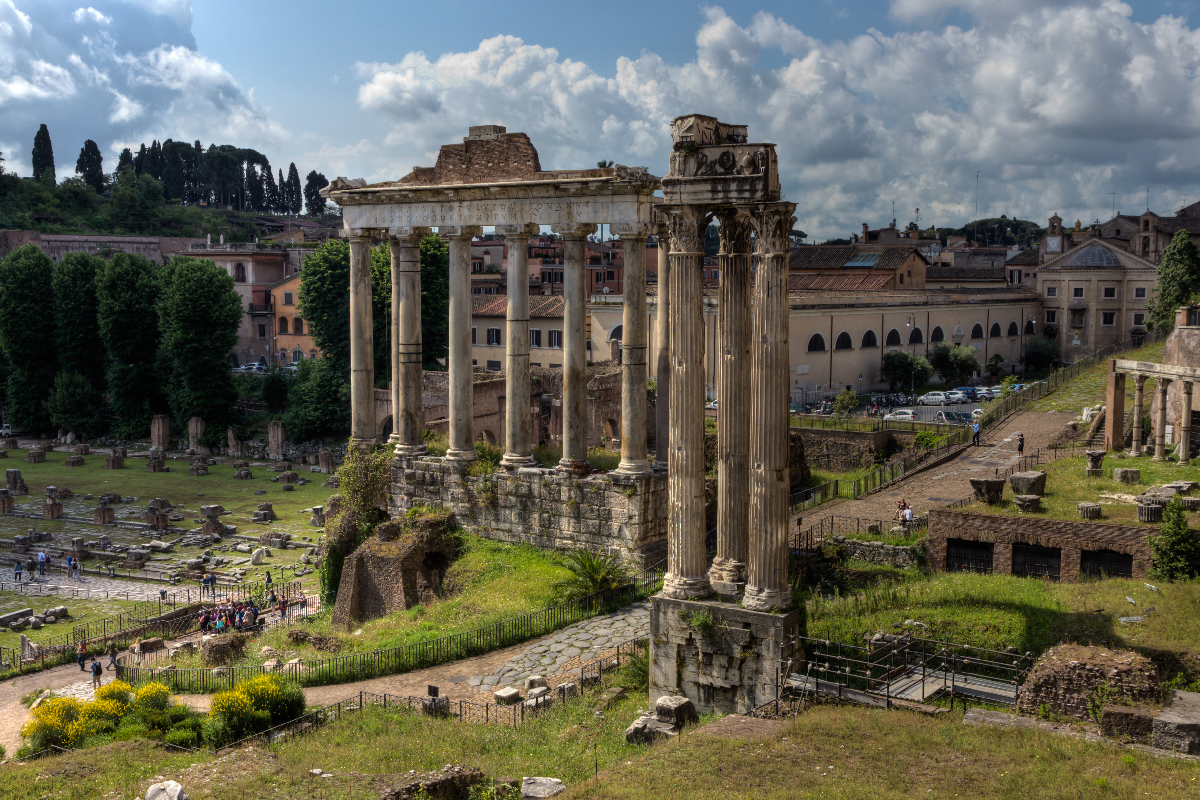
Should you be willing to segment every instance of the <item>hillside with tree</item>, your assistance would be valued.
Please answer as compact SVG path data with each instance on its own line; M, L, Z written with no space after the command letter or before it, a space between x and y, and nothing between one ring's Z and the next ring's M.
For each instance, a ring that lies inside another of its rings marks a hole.
M329 182L323 174L311 169L302 183L296 164L275 168L262 152L227 144L203 146L199 140L189 143L170 139L140 145L136 153L126 147L117 157L114 170L108 172L99 146L90 138L81 145L71 177L57 165L50 133L44 124L35 134L31 156L33 176L23 177L5 171L0 153L0 228L37 230L46 233L183 236L225 235L230 242L248 241L260 233L253 219L261 215L325 217L340 212L318 194Z

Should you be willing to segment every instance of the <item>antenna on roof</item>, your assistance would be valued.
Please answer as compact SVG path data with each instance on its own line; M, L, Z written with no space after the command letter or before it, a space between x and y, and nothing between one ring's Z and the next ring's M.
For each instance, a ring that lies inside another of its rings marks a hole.
M1115 197L1116 193L1114 192L1113 192L1106 193L1113 198L1113 217L1114 219L1116 215L1115 206Z

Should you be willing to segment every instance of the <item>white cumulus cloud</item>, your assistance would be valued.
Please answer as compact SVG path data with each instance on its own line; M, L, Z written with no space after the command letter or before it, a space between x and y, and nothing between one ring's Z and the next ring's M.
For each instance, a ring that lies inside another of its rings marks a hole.
M896 20L929 24L889 35L872 30L846 41L820 41L785 19L764 12L739 21L717 6L701 9L692 59L674 64L653 53L594 65L564 58L554 49L506 35L483 40L474 50L431 57L411 51L395 63L359 63L359 106L389 119L391 130L381 144L390 163L401 173L416 163L431 164L439 145L460 140L469 124L501 124L530 134L546 168L585 167L603 158L665 171L671 118L696 111L750 126L751 139L777 143L784 191L798 206L799 226L817 236L845 236L864 222L885 223L895 200L900 225L921 209L921 224L958 225L974 214L975 171L981 172L980 214L1044 219L1054 212L1090 220L1111 209L1110 191L1132 212L1147 182L1158 187L1151 204L1165 213L1200 181L1200 129L1200 33L1180 17L1164 16L1148 24L1134 22L1129 5L1113 0L1051 4L1034 0L891 0L890 13ZM968 16L970 27L937 24L948 12Z
M78 8L73 14L73 18L75 22L80 23L90 20L90 21L101 24L111 24L113 19L90 6L86 8Z

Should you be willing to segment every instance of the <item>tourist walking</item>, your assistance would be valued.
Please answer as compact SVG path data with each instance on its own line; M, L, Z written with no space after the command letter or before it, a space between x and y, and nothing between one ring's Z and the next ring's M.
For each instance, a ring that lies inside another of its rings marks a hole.
M108 657L108 665L107 669L115 670L117 665L116 658L117 660L118 649L114 639L108 642L106 649L106 653Z
M92 683L92 689L100 689L103 669L98 659L93 657L91 665Z
M85 663L87 656L85 644L81 641L77 646L77 662L79 665L81 671L86 671Z
M282 621L286 620L287 613L288 607L288 602L286 597L281 600L279 604L280 612L280 620Z
M39 551L37 558L38 562L38 568L39 576L44 577L45 573L46 563L47 558L46 553L44 551Z
M22 579L23 566L22 562L18 556L14 568L15 582L20 583Z
M1023 454L1024 444L1024 438L1023 433L1018 433L1017 451L1019 456Z
M977 420L973 425L973 442L974 446L980 446L980 424Z

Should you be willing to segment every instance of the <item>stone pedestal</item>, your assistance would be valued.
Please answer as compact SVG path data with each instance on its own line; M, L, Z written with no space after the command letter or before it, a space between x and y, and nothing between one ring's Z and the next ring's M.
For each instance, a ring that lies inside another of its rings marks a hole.
M1043 471L1026 471L1012 474L1009 479L1014 495L1036 495L1041 496L1045 494L1045 490L1047 474Z
M114 455L112 456L105 456L104 469L124 469L124 457Z
M1138 519L1140 522L1155 523L1161 523L1163 516L1163 506L1156 504L1139 503L1137 506Z
M787 642L799 633L799 610L777 613L750 611L732 604L671 599L658 595L651 600L650 695L651 703L664 695L682 694L693 702L698 710L745 714L776 697L778 672Z
M1102 508L1099 504L1090 502L1079 502L1077 505L1077 512L1081 518L1091 520L1100 519L1102 515Z
M155 530L165 530L168 526L168 515L164 513L149 513L146 518L146 522Z
M157 447L164 453L168 447L170 436L170 416L160 414L153 417L151 423L151 448Z
M0 514L10 514L15 508L15 501L7 489L0 489Z
M0 458L8 458L8 451L3 449L0 449Z
M1087 450L1085 454L1087 461L1087 466L1085 470L1085 477L1090 477L1098 478L1103 476L1103 461L1104 457L1107 453L1103 450Z
M148 472L161 472L165 471L165 462L161 459L152 458L147 461L146 470Z
M48 499L43 504L41 518L51 520L59 518L64 514L62 503Z
M1134 485L1139 484L1141 479L1140 469L1132 468L1114 468L1113 473L1113 479L1120 483Z
M14 438L7 438L0 441L0 446L6 450L12 450L19 449L18 439Z
M1026 513L1035 513L1041 511L1040 503L1042 498L1037 495L1015 495L1014 500L1016 506L1019 512Z
M89 445L85 444L77 444L74 448L74 454L80 456L85 456L90 455L90 449Z
M986 479L974 478L970 478L969 482L973 489L975 498L990 505L998 504L1001 500L1005 482L1003 478Z
M6 488L11 496L19 496L28 495L29 491L26 483L24 481L20 469L6 469Z
M72 455L65 458L65 466L70 467L81 467L85 466L85 460L82 456Z
M26 456L26 463L45 463L45 451L41 450L28 450Z
M108 507L106 503L102 503L93 513L93 523L99 525L106 525L115 523L115 509Z

